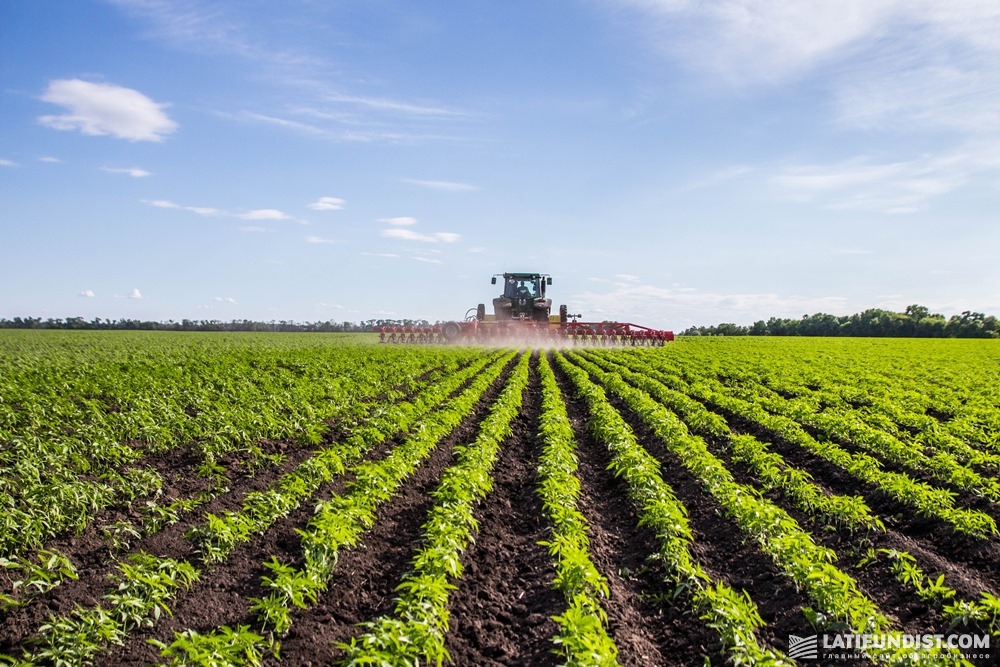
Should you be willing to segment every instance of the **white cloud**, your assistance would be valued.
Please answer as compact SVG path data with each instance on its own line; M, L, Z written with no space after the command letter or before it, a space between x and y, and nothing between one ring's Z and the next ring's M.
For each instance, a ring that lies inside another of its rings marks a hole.
M132 299L142 299L143 297L139 289L134 288L128 292L127 298Z
M822 76L834 96L841 122L873 129L954 128L975 133L1000 130L1000 16L1000 4L987 1L944 3L934 0L816 0L790 3L785 0L718 0L711 2L679 0L606 0L610 5L637 7L654 44L677 61L712 75L714 79L735 86L783 84L812 75Z
M411 256L411 259L427 263L436 264L443 264L442 260L434 258L423 257L419 256Z
M38 161L46 163L53 163L55 164L62 163L62 160L58 158L50 156L38 156Z
M306 236L305 239L307 243L314 244L334 244L338 242L337 240L324 238L317 236Z
M139 168L120 168L100 167L101 170L109 173L120 174L125 174L135 178L141 178L150 176L152 172Z
M19 165L15 162L7 159L4 159L0 158L0 166L7 167L14 167Z
M406 115L425 116L466 116L464 112L438 107L422 105L385 98L379 98L364 96L348 95L337 93L329 92L323 96L326 101L343 103L367 108L372 110Z
M877 162L863 156L832 164L789 166L769 180L781 195L792 201L817 202L834 209L869 210L895 214L916 212L925 208L932 199L945 195L973 182L979 176L991 176L995 180L1000 170L1000 144L992 142L973 145L942 154L891 162Z
M404 179L404 182L428 189L446 192L464 192L475 191L479 189L476 185L459 182L430 180L412 179Z
M144 203L157 208L172 209L181 210L195 213L204 216L215 216L224 214L219 209L208 207L184 206L168 200L139 200Z
M86 289L81 291L78 295L78 296L82 297L91 298L95 297L95 293L91 290L90 289Z
M224 303L235 304L238 302L234 298L230 297L214 297L214 301Z
M399 228L383 229L380 233L382 237L411 241L415 241L431 243L454 243L461 239L460 234L447 232L421 233L412 230Z
M400 255L393 253L380 253L362 252L361 254L365 256L381 257L386 258L399 258Z
M411 226L417 224L417 220L415 218L407 216L403 216L401 217L381 218L377 221L396 226Z
M239 227L239 231L243 232L252 233L263 233L273 231L271 229L259 226L243 226Z
M256 209L238 215L237 217L246 220L288 220L292 218L280 210L274 209Z
M45 115L38 118L41 124L59 130L78 130L84 134L93 136L108 135L132 141L162 141L165 136L175 131L179 126L162 111L165 105L155 102L138 91L111 84L90 82L77 79L51 81L41 100L62 106L68 111L60 115Z
M310 204L308 204L308 208L318 211L331 210L339 210L343 209L345 202L343 199L334 197L320 197L317 201Z

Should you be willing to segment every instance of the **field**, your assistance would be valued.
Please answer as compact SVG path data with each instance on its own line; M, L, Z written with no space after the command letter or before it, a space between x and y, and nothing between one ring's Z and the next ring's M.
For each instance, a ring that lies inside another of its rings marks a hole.
M1000 634L1000 346L996 341L859 339L683 338L662 348L531 350L382 345L351 335L0 331L0 664L79 665L424 665L593 665L995 664ZM991 639L991 646L907 645L914 635ZM805 658L794 638L816 636L817 659ZM848 640L864 634L884 643L857 651Z

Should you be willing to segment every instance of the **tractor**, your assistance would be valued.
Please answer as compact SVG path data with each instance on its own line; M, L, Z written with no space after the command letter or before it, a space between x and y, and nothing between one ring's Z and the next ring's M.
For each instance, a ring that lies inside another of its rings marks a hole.
M540 273L505 273L492 275L491 284L496 285L499 279L503 279L503 292L493 300L493 314L487 314L483 303L468 311L464 321L447 321L430 326L408 327L392 326L380 328L380 341L388 343L461 343L475 345L520 345L524 344L555 345L639 345L660 346L674 339L674 333L633 324L608 321L600 322L580 322L580 315L570 315L567 306L561 304L557 315L551 315L552 300L546 297L546 288L552 285L552 276Z

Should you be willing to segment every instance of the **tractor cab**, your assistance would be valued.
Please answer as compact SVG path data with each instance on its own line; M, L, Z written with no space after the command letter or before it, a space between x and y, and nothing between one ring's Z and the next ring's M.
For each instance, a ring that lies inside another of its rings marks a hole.
M505 280L505 283L503 296L510 299L529 298L544 296L544 283L540 278L520 279L512 277Z
M503 293L493 300L495 320L508 320L515 319L547 322L551 308L551 300L544 297L546 285L551 285L551 277L545 274L531 273L506 273L492 276L492 282L495 286L498 278L503 278Z

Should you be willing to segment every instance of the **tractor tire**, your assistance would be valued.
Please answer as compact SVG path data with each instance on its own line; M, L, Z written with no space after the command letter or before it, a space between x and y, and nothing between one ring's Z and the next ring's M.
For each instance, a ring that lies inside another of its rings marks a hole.
M568 320L568 307L564 304L559 306L559 319L560 323L566 323Z
M442 328L442 335L448 343L452 343L458 341L462 335L462 326L457 322L446 322Z
M480 303L477 307L477 320L481 322L485 320L486 313L485 304Z

